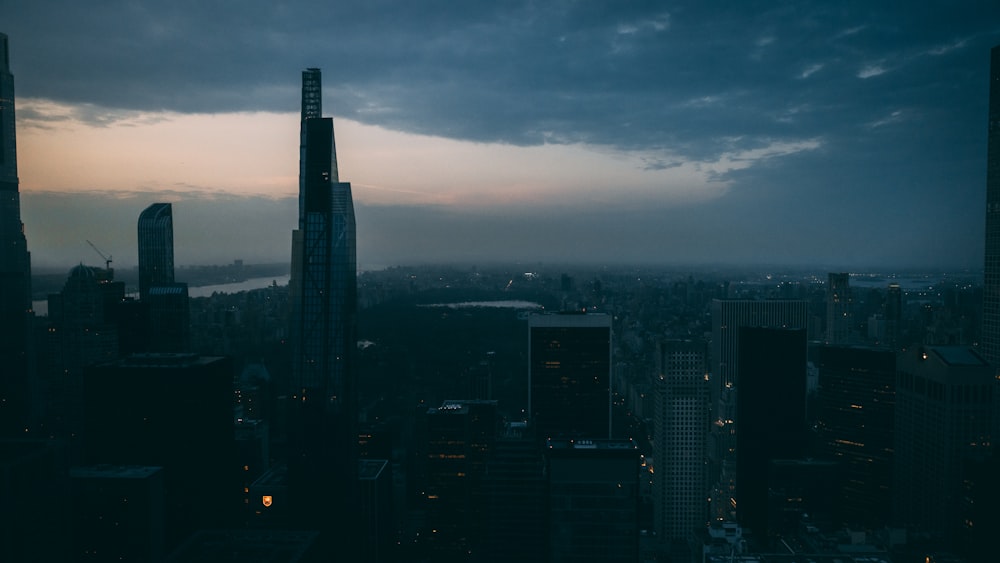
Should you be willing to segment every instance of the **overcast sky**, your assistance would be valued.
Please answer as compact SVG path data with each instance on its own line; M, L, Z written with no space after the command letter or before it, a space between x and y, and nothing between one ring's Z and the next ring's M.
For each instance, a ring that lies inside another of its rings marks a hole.
M153 201L173 201L177 264L288 260L296 218L298 105L302 68L323 68L324 114L334 116L342 181L352 181L357 212L359 265L363 268L431 261L510 261L781 264L810 265L857 271L909 267L982 268L989 50L1000 42L1000 2L859 2L387 1L243 1L103 2L0 0L0 31L9 36L16 87L22 217L36 266L102 262L84 241L92 240L122 268L135 264L135 219Z

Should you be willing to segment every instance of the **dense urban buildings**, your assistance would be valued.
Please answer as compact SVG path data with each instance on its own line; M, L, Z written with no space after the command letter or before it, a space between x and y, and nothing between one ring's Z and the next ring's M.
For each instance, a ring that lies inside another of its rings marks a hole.
M544 266L398 267L357 275L351 185L339 181L332 118L323 118L320 70L302 72L299 221L293 236L290 284L188 300L188 287L173 281L172 206L154 203L139 216L139 301L106 269L75 265L48 300L48 318L29 340L28 257L18 215L12 127L13 98L4 36L0 77L0 197L0 233L4 308L0 398L4 425L19 439L0 439L0 544L11 561L132 559L156 561L583 561L660 562L836 561L845 563L991 561L996 528L998 394L995 365L986 360L993 320L977 321L981 295L974 274L955 280L807 272L775 280L768 275L713 273L700 280L680 269L543 271ZM996 93L1000 65L994 48L991 81L990 182L996 182ZM987 222L1000 201L991 183ZM995 249L987 240L987 277ZM853 344L868 333L869 346Z
M14 81L11 73L8 37L0 32L0 365L3 372L0 376L0 436L22 435L31 422L34 397L32 374L32 355L31 324L33 319L31 297L31 273L30 258L20 213L20 201L16 146Z

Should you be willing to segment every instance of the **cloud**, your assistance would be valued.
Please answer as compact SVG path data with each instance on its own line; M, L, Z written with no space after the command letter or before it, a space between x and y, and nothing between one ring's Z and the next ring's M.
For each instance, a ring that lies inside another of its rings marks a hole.
M858 78L865 79L879 76L889 71L879 63L865 65L859 70L856 75Z

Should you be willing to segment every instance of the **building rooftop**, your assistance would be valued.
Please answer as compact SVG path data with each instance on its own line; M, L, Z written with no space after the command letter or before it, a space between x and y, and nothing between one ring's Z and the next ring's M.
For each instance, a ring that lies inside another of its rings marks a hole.
M101 464L101 465L76 467L70 468L70 476L73 478L96 478L119 479L144 479L162 470L161 466L115 465Z
M989 364L971 348L959 346L943 346L939 347L932 347L928 350L937 355L945 364L952 366L986 366Z

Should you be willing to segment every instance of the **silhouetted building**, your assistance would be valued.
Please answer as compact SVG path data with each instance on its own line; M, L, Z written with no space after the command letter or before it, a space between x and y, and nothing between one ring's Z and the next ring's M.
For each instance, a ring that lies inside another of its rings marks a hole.
M14 91L14 81L10 70L8 37L0 32L0 436L22 436L32 421L34 406L32 332L31 271L29 254L20 215L19 186L17 167Z
M436 408L427 409L426 418L426 462L423 487L426 516L425 530L422 534L433 558L439 561L466 561L478 557L483 541L484 531L482 525L488 460L497 437L498 423L495 401L449 401Z
M170 203L153 203L140 214L138 221L138 259L140 299L146 301L151 287L174 284L174 261L172 207Z
M144 354L86 368L84 378L85 400L85 451L88 464L149 465L163 466L166 501L166 541L168 549L197 529L230 525L235 516L239 495L232 411L233 365L229 358L199 356L194 354Z
M930 533L946 541L954 540L961 524L962 500L962 482L967 461L985 458L991 447L992 413L995 390L994 369L979 355L967 347L929 347L908 350L899 359L896 389L893 502L895 523L917 531Z
M984 358L994 366L1000 366L1000 45L992 47L989 83L989 97L986 199L986 224L982 344L980 349Z
M851 276L847 273L829 273L826 291L826 343L831 344L843 344L848 342L851 328L852 302L849 281Z
M62 540L68 537L69 486L68 469L65 464L65 456L53 441L1 440L0 445L0 496L3 500L3 508L0 512L0 557L4 561L34 563L55 563L69 560L68 542Z
M547 487L542 448L523 422L506 423L503 434L494 445L486 480L487 497L485 514L486 520L486 542L482 551L482 560L500 563L512 561L544 561L547 551Z
M819 371L818 416L817 430L819 442L819 453L824 459L838 462L843 480L839 493L839 514L841 522L875 529L884 527L890 522L896 363L896 353L890 349L840 346L824 346L817 349L816 365Z
M324 551L319 535L316 531L243 529L202 530L191 537L175 550L165 559L164 563L238 562L243 563L318 563L330 560Z
M653 435L653 461L654 527L660 541L688 540L696 529L703 529L708 521L708 456L707 445L711 413L706 343L674 340L660 342L657 348L656 364L658 377L655 381L655 401Z
M639 555L639 479L640 463L638 451L633 442L616 440L550 440L547 445L546 460L549 489L549 505L548 520L549 540L548 561L552 563L571 562L602 562L638 563Z
M710 480L714 483L712 495L711 518L727 520L734 517L735 511L733 494L736 487L736 443L739 424L737 414L737 394L740 370L738 358L740 346L740 328L745 327L807 329L809 320L808 302L803 300L776 299L772 300L716 299L712 301L711 380L712 404L713 412L712 441L710 445Z
M392 561L394 531L392 487L392 471L388 460L382 459L359 460L359 481L361 533L363 541L360 561L366 563L376 563Z
M43 326L39 348L41 352L37 366L39 386L43 399L42 422L47 436L56 437L66 441L73 463L82 463L82 451L79 436L83 426L83 369L95 363L112 361L119 358L119 329L114 323L113 312L124 297L124 284L113 281L110 270L89 267L81 264L71 270L61 293L48 295L49 315Z
M356 344L357 283L356 278L356 229L350 182L339 182L332 117L322 118L320 69L312 68L302 72L298 229L293 234L292 257L292 275L289 286L291 313L290 339L292 350L288 435L292 457L289 461L289 485L300 514L333 512L341 514L356 507L357 453L357 389L352 361ZM353 535L341 527L333 531L354 540Z
M748 528L763 541L769 533L768 502L770 485L769 474L771 462L775 460L795 460L806 456L806 331L802 329L741 327L739 331L739 346L738 359L740 379L736 390L738 422L736 440L736 509L739 522L744 529Z
M190 311L188 287L186 283L173 283L168 285L156 285L149 288L146 299L148 305L149 325L147 351L152 352L190 352Z
M532 315L529 319L529 413L538 438L611 438L611 316L604 314L560 313L556 314Z
M130 561L159 562L164 554L164 484L162 468L154 466L100 466L77 467L70 470L73 522L72 561L85 562Z
M886 324L885 333L885 344L892 349L897 349L901 343L900 340L903 314L902 316L903 306L902 291L899 283L890 283L887 290L884 308L884 316Z

